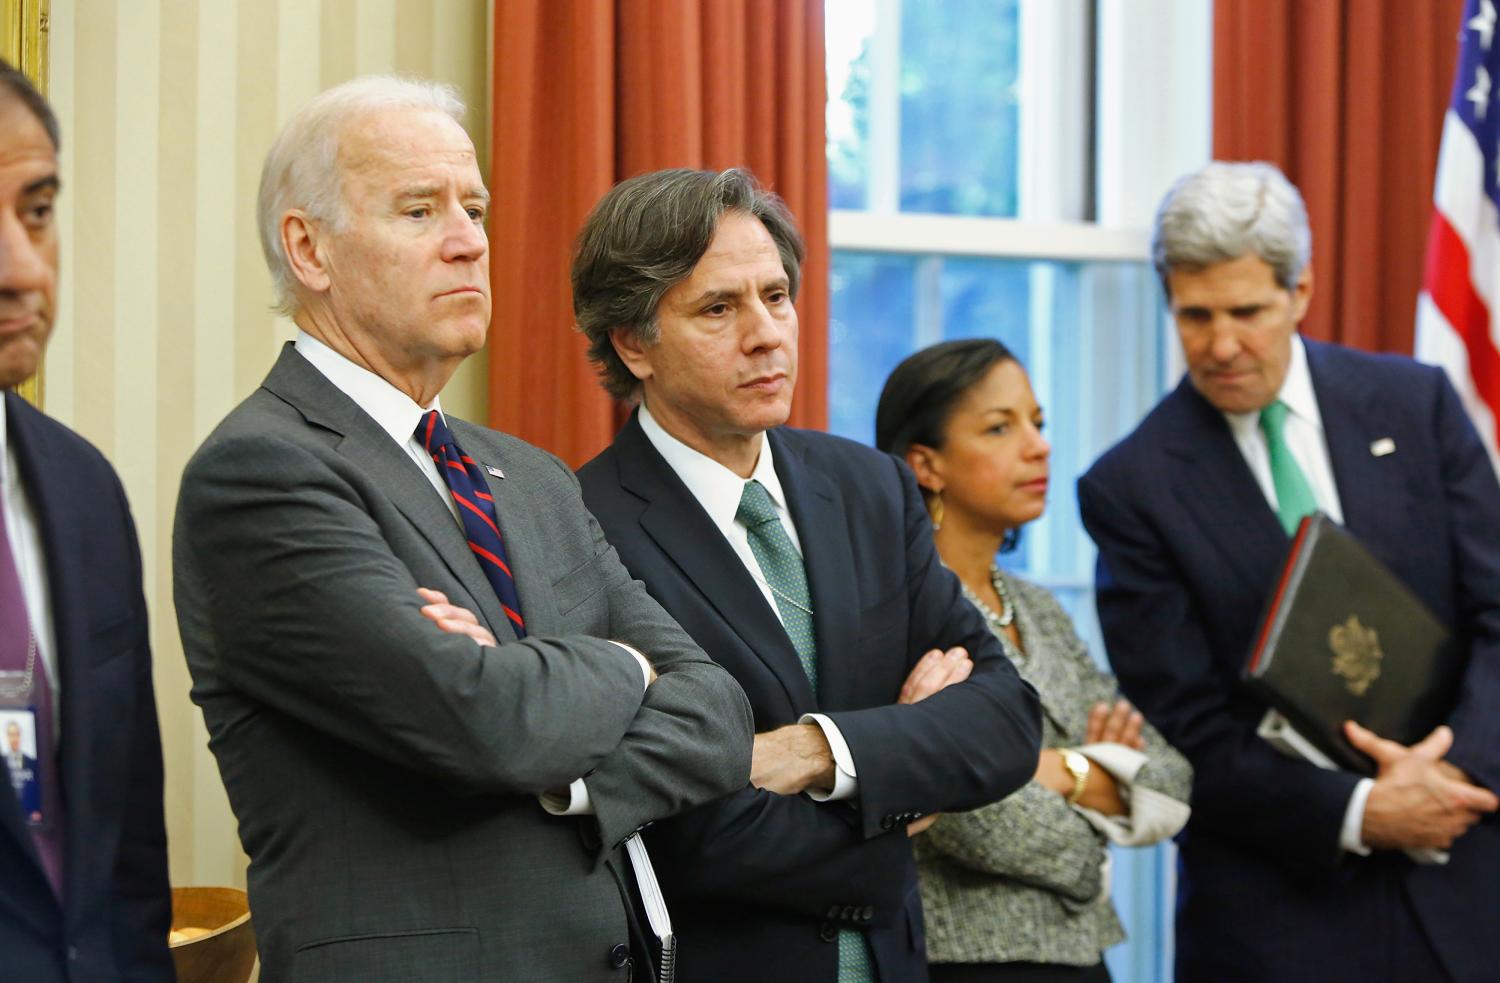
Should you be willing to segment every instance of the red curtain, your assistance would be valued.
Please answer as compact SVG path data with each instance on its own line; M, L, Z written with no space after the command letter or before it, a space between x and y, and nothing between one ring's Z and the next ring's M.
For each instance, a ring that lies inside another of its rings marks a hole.
M1416 299L1421 284L1442 118L1451 92L1463 0L1215 0L1213 149L1216 159L1263 159L1276 163L1300 189L1307 203L1313 235L1314 301L1302 329L1310 336L1373 350L1412 352Z
M590 208L614 183L635 174L664 167L747 168L785 199L801 225L809 250L800 297L799 385L791 420L796 426L826 427L828 276L823 3L817 0L495 0L491 162L492 220L490 230L494 312L490 336L490 424L557 453L571 466L580 466L609 443L624 414L603 392L573 324L568 274L574 240Z

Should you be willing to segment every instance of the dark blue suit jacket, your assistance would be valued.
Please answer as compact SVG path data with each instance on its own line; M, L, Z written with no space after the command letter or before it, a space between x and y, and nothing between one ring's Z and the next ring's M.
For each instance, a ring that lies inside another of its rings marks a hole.
M817 635L820 687L815 697L787 634L734 550L632 418L609 448L579 471L586 502L627 567L709 655L732 672L751 700L757 733L795 722L807 711L828 713L852 749L860 790L854 802L818 804L804 796L779 796L747 787L738 794L651 828L648 839L680 939L679 978L683 983L780 980L831 983L836 978L838 928L866 929L884 983L927 979L921 912L906 824L926 812L971 809L999 798L1030 780L1038 754L1039 712L1034 692L1021 680L933 548L929 521L911 473L893 458L837 437L783 428L770 431L775 464L802 545ZM892 706L910 669L927 649L965 645L976 663L971 679L912 706Z
M163 778L139 551L124 492L113 470L93 446L9 392L5 392L8 437L18 460L20 476L40 525L54 620L61 705L60 769L66 806L64 904L59 905L43 871L17 801L6 782L0 783L0 978L39 983L54 981L170 981L174 976L166 940L171 914L163 811Z
M1392 921L1416 919L1456 980L1493 979L1500 962L1500 934L1492 930L1500 873L1500 824L1492 816L1457 842L1448 867L1418 867L1394 852L1361 859L1339 849L1340 827L1357 776L1322 770L1279 754L1253 734L1266 706L1238 683L1259 616L1290 543L1235 445L1224 418L1185 379L1127 438L1101 458L1078 483L1083 522L1099 547L1098 607L1109 655L1124 690L1194 766L1193 816L1182 837L1177 936L1180 980L1276 980L1381 979L1393 956L1382 947ZM1500 789L1500 488L1481 444L1443 372L1403 357L1373 355L1307 340L1306 349L1346 526L1460 636L1469 654L1462 694L1449 720L1457 737L1449 758L1491 789ZM1395 453L1376 457L1370 445L1384 437L1394 441Z

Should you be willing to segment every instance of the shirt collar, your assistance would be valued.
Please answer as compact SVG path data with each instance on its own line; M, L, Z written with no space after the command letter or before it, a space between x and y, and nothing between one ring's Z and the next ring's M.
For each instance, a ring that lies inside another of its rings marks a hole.
M430 407L421 407L406 394L376 374L354 363L305 331L299 331L295 343L296 350L366 413L399 444L405 445L413 436L422 417L431 409L441 411L439 398L435 396Z
M756 466L749 479L743 478L713 459L690 447L670 434L654 419L643 402L638 411L638 419L645 435L719 527L728 528L735 520L744 487L748 479L758 481L765 487L778 511L785 513L787 508L783 489L775 470L771 442L764 434Z
M1291 415L1313 425L1320 433L1322 429L1321 417L1308 365L1304 343L1299 334L1294 334L1291 340L1291 350L1287 373L1276 399L1286 404ZM1241 437L1258 432L1260 410L1245 413L1223 413L1225 418L1236 435Z

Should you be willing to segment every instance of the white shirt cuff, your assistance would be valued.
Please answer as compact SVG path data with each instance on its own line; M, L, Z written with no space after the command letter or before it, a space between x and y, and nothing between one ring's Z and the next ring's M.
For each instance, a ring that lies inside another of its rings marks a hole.
M643 691L650 686L652 668L648 660L637 650L626 643L610 640L614 644L623 649L635 659L641 668L643 676Z
M1362 841L1362 831L1363 817L1367 800L1374 783L1372 778L1363 778L1356 785L1350 797L1341 829L1340 844L1344 850L1364 856L1370 854L1372 850Z
M818 802L848 800L858 795L858 782L852 755L836 724L826 714L808 713L799 718L799 724L814 723L820 727L829 745L835 766L833 790L826 792L810 788L806 790L809 797Z
M566 789L559 791L550 791L537 797L544 810L553 815L562 816L593 815L594 811L584 779L580 778L573 781Z
M538 799L544 810L551 814L560 816L593 815L594 811L587 788L582 778L574 780L565 790L544 792ZM652 669L649 663L641 653L631 646L624 643L610 640L632 656L638 663L642 671L643 692L649 687Z
M1175 835L1184 827L1191 813L1188 805L1153 789L1134 786L1135 779L1149 758L1141 751L1117 743L1096 743L1077 748L1080 752L1112 776L1128 811L1122 816L1113 816L1075 805L1075 809L1111 842L1123 846L1142 846L1155 843Z

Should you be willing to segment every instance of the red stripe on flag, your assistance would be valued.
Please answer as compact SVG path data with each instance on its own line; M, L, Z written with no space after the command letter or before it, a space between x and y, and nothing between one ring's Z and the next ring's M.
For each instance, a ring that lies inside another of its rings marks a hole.
M508 577L513 577L510 569L506 563L493 553L480 546L472 541L467 542L472 551L483 558L488 560L505 572Z
M1470 260L1468 247L1440 211L1434 211L1429 238L1424 285L1435 305L1462 340L1468 356L1469 369L1477 394L1500 421L1500 352L1490 334L1491 315L1484 301L1475 290L1469 276Z

